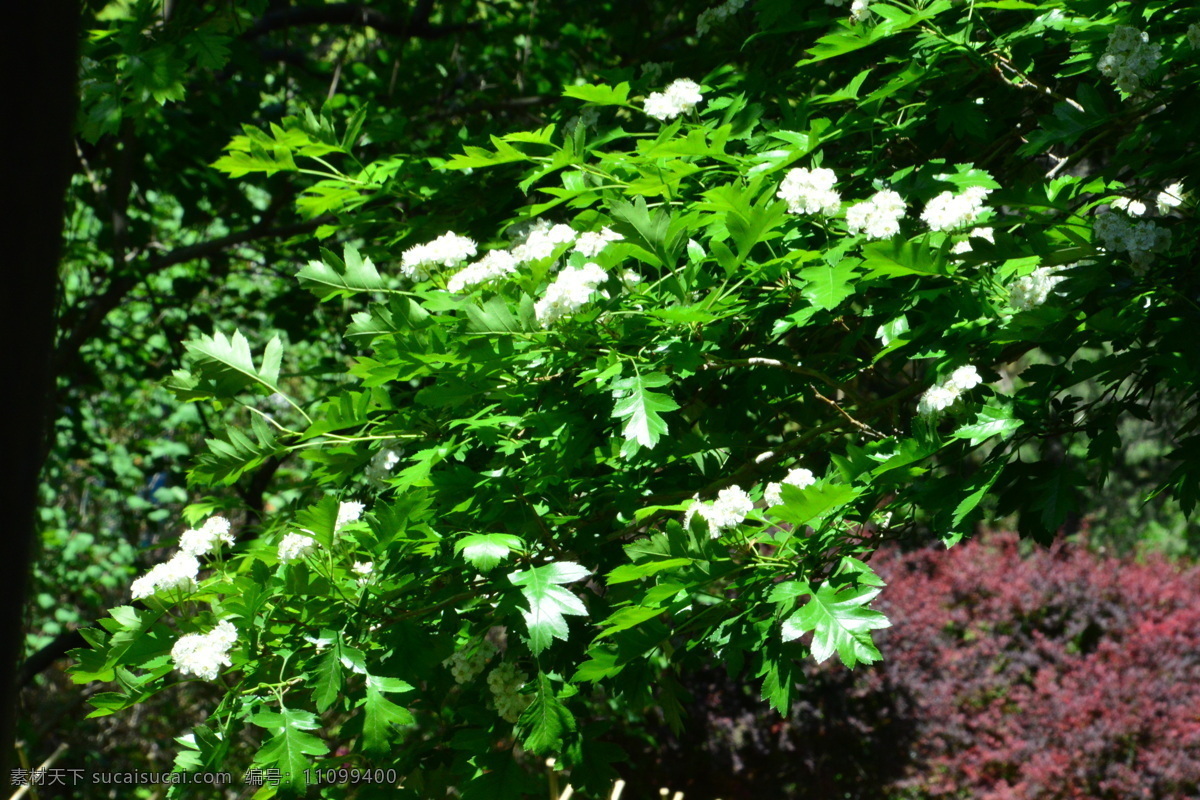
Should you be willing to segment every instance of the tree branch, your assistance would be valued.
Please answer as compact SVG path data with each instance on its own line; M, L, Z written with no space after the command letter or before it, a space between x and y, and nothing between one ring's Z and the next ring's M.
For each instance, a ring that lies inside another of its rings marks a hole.
M53 359L54 375L63 375L70 364L76 359L81 348L95 333L109 313L119 306L127 294L152 275L171 266L215 255L228 248L251 241L267 238L284 238L310 231L331 220L327 216L312 220L276 228L256 226L243 231L197 244L177 248L158 258L152 258L146 270L113 278L105 291L94 297L83 310L78 322L56 348Z
M311 7L285 8L267 13L253 26L243 34L243 38L257 38L275 30L308 25L342 25L370 27L383 34L407 38L439 39L463 31L480 28L480 23L432 26L428 21L433 3L422 0L416 4L409 20L397 20L389 17L376 9L353 3L342 3Z

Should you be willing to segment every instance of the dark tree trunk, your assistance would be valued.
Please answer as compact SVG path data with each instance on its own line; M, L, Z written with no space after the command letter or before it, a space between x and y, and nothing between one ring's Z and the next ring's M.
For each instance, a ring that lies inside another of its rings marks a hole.
M0 276L0 315L5 329L3 343L7 363L3 370L3 386L9 410L4 416L6 476L0 482L0 501L6 534L0 568L0 692L0 775L8 775L13 760L16 696L16 674L23 647L22 614L34 543L38 478L49 444L47 437L52 381L51 371L57 274L61 243L64 196L71 170L80 9L76 0L40 0L10 4L4 25L11 34L4 53L6 144L0 152L0 190L4 195L9 234L4 236L6 270Z

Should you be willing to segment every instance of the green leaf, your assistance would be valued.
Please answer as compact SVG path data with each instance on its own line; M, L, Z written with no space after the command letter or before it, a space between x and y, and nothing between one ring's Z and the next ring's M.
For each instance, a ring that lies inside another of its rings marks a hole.
M343 670L337 653L338 647L332 647L315 659L315 664L307 685L312 689L312 695L317 711L322 712L328 710L341 694L343 686Z
M820 664L836 652L844 665L851 669L860 662L869 664L879 660L881 656L871 640L870 631L887 627L891 624L883 614L865 606L882 591L876 586L858 586L847 584L836 587L826 581L812 596L809 602L785 621L782 629L784 641L791 641L810 631L814 633L811 649L814 659Z
M384 697L384 692L402 692L411 691L414 687L402 681L374 676L368 676L365 702L365 718L363 723L364 743L363 750L367 755L376 756L386 755L390 750L389 741L395 725L409 725L414 723L413 715L405 708L396 704Z
M1012 418L1012 406L996 406L988 405L981 409L977 416L976 422L961 427L952 434L953 438L968 439L972 447L994 436L1000 436L1006 438L1023 424L1023 420Z
M868 277L889 277L915 275L946 275L948 271L946 258L942 251L932 248L927 241L923 239L915 243L897 239L866 243L862 247L863 260L862 265L867 271Z
M559 751L566 736L576 731L576 720L555 694L549 677L544 673L539 673L533 700L521 715L518 724L524 746L536 755L543 755Z
M679 409L678 405L670 396L649 390L670 384L669 376L659 373L646 373L629 378L614 380L611 386L616 402L612 416L619 419L626 419L622 433L626 440L621 452L627 457L635 453L639 445L651 450L668 428L659 413Z
M814 485L803 489L784 483L781 487L784 504L771 508L771 514L794 525L808 525L819 518L835 511L861 494L864 489L843 484Z
M528 610L522 612L530 635L529 646L534 655L538 655L549 647L555 637L565 642L568 637L568 628L564 615L587 615L587 609L578 597L561 587L564 584L583 579L590 574L589 570L573 562L555 562L544 566L510 574L508 579L520 589L529 606Z
M587 84L565 87L563 91L563 96L577 99L595 105L628 105L629 83L621 82L615 87Z
M525 328L513 314L502 297L494 296L481 307L470 304L462 307L468 318L467 330L473 333L494 335L499 334L521 332Z
M796 275L806 283L800 293L816 307L829 310L836 308L840 303L854 293L855 267L859 263L857 259L841 259L835 266L822 265L801 269Z
M379 290L385 288L385 282L370 259L362 257L356 248L348 244L344 249L344 262L328 250L322 249L323 261L312 260L296 275L299 282L321 300L327 300L334 297L347 296L359 292Z
M482 572L488 572L508 556L511 551L524 549L524 542L516 535L496 533L492 534L471 534L455 542L455 553L461 553L464 559Z
M232 485L243 475L258 468L269 459L282 451L274 432L261 416L252 417L250 437L235 427L226 427L224 439L216 438L204 440L209 452L198 455L195 466L188 473L191 480L207 485Z
M211 336L203 336L185 343L185 348L191 357L190 372L176 371L172 387L181 400L216 399L230 399L252 386L259 385L273 392L280 391L277 386L282 355L282 345L278 336L272 338L265 348L260 367L255 365L248 340L238 329L229 338L218 331Z
M287 786L297 792L305 792L304 771L310 768L309 756L319 756L328 753L329 747L319 738L305 731L320 729L320 722L312 712L295 709L283 709L279 712L261 712L250 718L250 722L271 731L273 735L254 756L254 763L259 766L279 769Z
M692 564L693 560L689 558L673 558L664 560L622 565L610 572L606 581L609 586L636 580L667 570Z

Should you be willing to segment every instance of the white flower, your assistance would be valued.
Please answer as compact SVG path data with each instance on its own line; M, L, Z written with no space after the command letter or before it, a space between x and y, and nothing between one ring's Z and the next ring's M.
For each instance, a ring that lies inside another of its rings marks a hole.
M334 528L335 533L346 525L360 519L364 509L364 504L357 502L341 502L338 509L337 516Z
M452 293L460 293L471 287L504 277L516 271L518 261L513 254L505 250L493 250L487 252L480 260L471 264L454 274L447 282L447 290Z
M518 245L513 248L512 254L519 263L541 260L552 256L558 246L574 242L577 234L568 224L551 224L544 220L537 220L528 230Z
M720 491L717 498L711 505L699 502L693 503L687 510L684 520L685 528L689 525L693 516L698 513L708 524L710 536L717 539L723 530L738 526L753 509L754 504L749 495L738 486L733 486Z
M364 585L369 582L371 574L373 573L374 567L373 562L355 562L350 570L358 576L357 581L359 585Z
M963 393L979 385L982 381L975 367L968 365L956 369L947 380L940 384L934 385L923 394L918 404L918 413L923 416L934 416L955 403Z
M1131 216L1144 216L1147 210L1146 205L1142 202L1138 200L1126 197L1121 197L1114 200L1110 205L1114 208L1124 211Z
M664 92L655 92L647 97L644 104L644 109L647 114L661 121L672 119L691 110L703 100L699 85L689 79L678 79L668 86Z
M968 240L961 241L953 247L951 252L957 254L963 254L971 251L970 238L981 238L994 243L994 236L992 228L973 228L968 235Z
M788 203L789 211L794 214L822 214L827 216L836 214L840 207L840 195L832 188L837 178L832 170L824 168L810 170L806 168L790 169L781 184L776 196Z
M497 711L504 720L515 723L532 700L530 695L521 694L520 689L526 684L526 676L522 673L510 662L503 662L489 673L487 682L492 693Z
M1183 186L1181 182L1177 182L1170 185L1158 194L1156 200L1157 210L1160 215L1166 215L1173 209L1178 207L1183 203L1184 191Z
M547 289L545 296L535 304L535 314L542 327L548 327L561 317L574 313L586 304L597 287L607 279L607 273L597 265L589 262L581 267L569 267L563 270Z
M434 241L412 247L405 251L402 257L401 273L415 281L427 280L430 275L429 267L438 267L449 268L454 267L476 254L477 244L471 239L449 232L437 237Z
M1153 260L1153 253L1158 252L1169 246L1171 236L1170 231L1149 220L1135 222L1123 214L1117 213L1098 214L1094 222L1094 234L1105 250L1116 252L1121 251L1128 252L1135 266L1144 267Z
M1200 24L1193 23L1187 28L1186 36L1189 43L1193 49L1200 49Z
M622 235L604 226L599 232L587 232L580 235L574 247L575 252L580 252L585 258L592 258L596 256L611 242L624 240Z
M366 471L369 478L378 481L383 481L400 461L404 453L403 448L385 448L374 455Z
M221 621L214 629L205 634L192 633L182 636L172 648L171 657L180 673L195 675L206 680L215 680L221 672L221 666L230 666L232 662L227 653L237 641L237 630L229 621Z
M265 398L266 404L277 410L285 410L289 408L290 404L286 396L279 392L274 392Z
M816 479L809 469L797 468L790 471L783 481L778 483L774 482L768 484L764 491L764 498L770 507L783 504L782 491L782 484L785 483L802 489L815 483Z
M131 586L132 599L141 599L152 595L160 591L178 589L188 593L196 589L196 579L199 569L199 562L195 556L182 551L176 553L169 561L156 565L144 576L134 581Z
M851 7L851 16L854 21L860 21L866 17L869 13L869 0L853 0Z
M867 200L854 205L847 209L846 221L850 234L864 232L868 238L873 240L890 238L900 232L899 221L905 212L905 203L898 193L890 190L884 190L877 193Z
M969 187L957 196L948 191L941 193L930 201L920 216L934 231L948 231L963 227L975 221L983 210L982 202L991 190L981 187Z
M1055 286L1066 278L1054 274L1064 267L1042 267L1037 269L1032 273L1016 280L1009 288L1009 303L1016 309L1022 311L1028 310L1043 304L1054 290Z
M968 365L956 369L945 383L947 387L960 393L971 389L981 384L982 380L974 366Z
M951 389L941 385L935 385L926 391L922 396L918 404L918 413L923 416L931 416L952 405L958 398L959 394Z
M180 551L187 554L198 557L209 554L220 541L231 546L234 542L234 537L230 529L230 522L221 516L214 516L209 519L198 530L188 530L180 536Z
M661 79L665 65L657 62L647 62L641 65L642 75L650 81L658 82Z
M1113 79L1119 89L1131 95L1139 88L1141 80L1147 76L1156 66L1160 56L1161 48L1158 44L1150 45L1148 34L1129 26L1118 25L1110 35L1107 50L1098 62L1097 67L1102 74Z
M288 533L280 542L278 549L278 560L288 563L298 561L304 558L314 550L317 544L314 538L297 533Z
M715 7L708 9L700 14L697 20L697 36L704 36L714 23L722 22L740 10L748 0L727 0L727 2Z
M481 639L473 643L469 642L441 663L449 668L457 684L464 684L471 681L482 672L488 661L497 650L495 646L485 639ZM493 683L492 679L489 675L489 686Z

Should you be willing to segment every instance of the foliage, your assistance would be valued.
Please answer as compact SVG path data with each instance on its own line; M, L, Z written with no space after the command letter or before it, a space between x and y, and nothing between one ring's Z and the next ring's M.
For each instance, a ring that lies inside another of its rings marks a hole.
M506 116L474 129L450 81L413 87L401 114L378 78L401 58L350 39L334 62L325 105L263 80L282 111L268 116L247 89L226 107L219 74L207 100L226 137L203 181L235 187L244 230L266 234L271 214L295 202L288 246L272 252L299 280L252 290L272 313L245 316L229 305L210 310L219 330L192 335L171 385L178 398L217 414L189 481L202 498L184 512L189 526L220 510L240 511L238 545L205 563L198 584L115 609L78 652L77 681L118 680L97 702L102 714L144 703L176 679L171 650L179 636L232 620L239 632L215 705L180 763L192 769L280 768L280 795L304 792L303 770L345 764L396 769L414 797L463 792L520 796L512 746L557 757L582 797L606 793L617 757L593 727L609 705L635 714L655 705L678 727L683 677L712 659L750 670L765 701L786 711L804 658L874 663L889 590L868 564L881 542L923 529L954 545L989 511L1019 514L1020 533L1046 544L1078 512L1085 471L1064 454L1081 443L1104 472L1121 445L1120 420L1148 413L1156 393L1181 397L1174 469L1158 489L1191 514L1200 488L1194 409L1196 276L1178 266L1193 258L1194 118L1162 121L1161 108L1187 107L1196 91L1189 11L1083 2L872 2L869 13L761 0L695 37L697 8L600 6L594 26L570 25L566 10L416 5L403 55L468 69L445 39L481 27L498 36L532 27L587 42L588 62L575 65L544 43L526 79L557 102L529 120ZM182 96L177 74L213 69L273 19L257 4L157 27L149 2L113 10L123 47L97 47L87 73L81 134L88 141L146 133ZM1114 83L1096 67L1118 22L1137 23L1163 50L1162 64ZM660 123L642 105L674 77L699 81L705 101ZM807 214L784 178L830 168L842 200ZM142 226L104 254L117 288L151 232ZM1153 223L1116 210L1122 194L1166 204ZM516 53L501 46L478 54L477 76L501 69ZM446 233L469 235L479 261L458 275L466 260ZM487 643L487 679L459 663ZM783 473L803 467L819 477L801 488ZM283 488L269 512L260 499L274 479ZM1091 401L1071 393L1084 380L1101 388ZM332 797L384 787L320 789ZM345 329L341 343L321 336L325 326ZM186 195L163 193L161 203L180 208ZM361 69L342 68L362 48ZM1026 353L1044 357L1020 372Z
M1098 556L1075 544L1023 555L1015 534L999 534L943 552L928 548L908 553L884 550L872 564L890 584L879 604L894 624L878 638L887 657L880 665L851 674L836 668L805 666L805 682L785 721L764 713L742 692L739 678L710 671L689 709L705 721L661 753L643 753L644 769L680 786L729 795L745 784L796 797L910 797L1067 798L1182 797L1194 794L1200 784L1200 729L1191 711L1197 698L1197 567L1179 568L1156 558L1143 563ZM674 764L694 750L707 754L681 769ZM777 765L780 752L786 753L787 768Z

